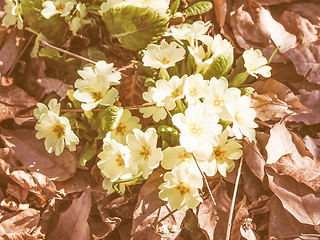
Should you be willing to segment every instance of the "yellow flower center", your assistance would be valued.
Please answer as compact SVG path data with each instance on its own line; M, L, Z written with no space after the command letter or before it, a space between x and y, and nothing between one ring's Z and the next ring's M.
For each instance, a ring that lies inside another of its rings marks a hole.
M123 136L125 135L125 131L127 127L128 126L123 125L122 122L119 122L119 123L116 128L115 130L115 134L117 135L121 135Z
M56 125L54 129L53 130L54 133L56 133L58 139L62 138L61 137L65 136L65 128L61 125Z
M181 196L183 196L188 193L190 193L190 187L183 182L179 181L179 185L176 186L176 188L179 192Z
M181 154L177 155L179 156L177 157L183 161L188 158L192 158L192 154L188 152L187 153L185 149Z
M189 90L189 95L192 97L196 97L198 94L197 89L195 88Z
M224 149L223 151L219 145L218 147L214 149L213 154L213 155L216 160L217 161L222 162L224 160L224 156L226 152Z
M175 98L181 95L182 93L182 91L178 88L177 88L172 92L171 97L174 98Z
M65 7L65 4L58 4L56 7L56 11L60 12L64 12L63 11Z
M214 100L213 104L215 107L219 107L222 108L224 104L224 101L217 98L217 99Z
M115 160L117 163L119 167L125 166L125 163L123 158L121 154L118 154L116 159Z
M100 92L93 92L92 95L93 99L95 99L95 101L98 101L102 99L103 98L103 94L99 91Z
M149 146L142 146L142 151L140 153L145 161L148 160L148 159L151 155L151 147Z
M163 59L156 59L158 60L163 64L165 65L170 63L170 61L165 57L161 58Z

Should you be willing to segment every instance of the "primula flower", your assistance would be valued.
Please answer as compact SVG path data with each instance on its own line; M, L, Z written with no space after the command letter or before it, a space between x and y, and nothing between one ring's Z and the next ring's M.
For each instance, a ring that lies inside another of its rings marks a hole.
M149 44L146 49L147 50L142 50L144 54L144 56L142 59L144 66L148 66L156 69L163 68L165 69L173 66L184 58L185 52L184 48L180 47L177 43L173 42L172 41L169 45L167 42L163 42L159 45L153 44Z
M232 96L236 96L240 97L241 91L237 88L231 87L233 88L228 88L228 82L226 78L222 77L218 79L214 77L210 79L209 85L207 90L207 94L204 99L204 103L207 103L211 105L215 111L219 114L222 110L223 109L225 104Z
M146 179L151 172L157 167L158 167L160 162L163 158L163 155L161 149L156 147L157 143L157 136L155 128L149 128L144 133L138 129L133 129L133 134L128 134L127 139L128 147L130 151L130 162L129 162L132 175L135 175L142 172L142 177Z
M131 176L128 170L129 166L129 151L128 147L123 145L119 143L115 140L110 138L110 134L108 134L104 140L103 151L97 155L101 160L97 162L97 166L101 169L101 171L105 177L110 178L111 182L117 181L119 178L125 174L128 175L124 178L130 178Z
M224 130L221 134L218 135L219 141L219 145L213 148L213 152L211 156L208 160L209 164L208 168L204 169L204 172L209 176L214 176L218 170L222 176L226 177L227 172L231 172L234 168L235 165L233 161L239 159L242 155L243 153L241 149L241 144L240 144L234 140L230 139L228 141L228 137L229 133L228 130Z
M111 138L116 140L118 142L124 144L126 143L126 136L131 133L133 133L133 129L138 128L136 129L141 129L141 124L139 124L140 119L138 117L132 116L130 110L121 108L118 113L116 121L115 121L113 130L111 130L110 135Z
M4 7L4 10L6 14L3 19L2 22L6 27L10 27L8 26L15 24L17 21L18 23L18 29L20 29L20 31L23 27L23 20L21 14L22 13L21 6L18 2L17 0L5 0L6 4Z
M193 48L195 47L195 40L198 40L204 37L209 28L212 24L209 22L204 23L203 21L197 21L192 24L183 24L177 28L173 26L170 28L171 32L165 35L169 36L168 35L173 37L174 39L179 40L186 40L188 41L190 46Z
M155 93L155 88L149 88L149 90L148 91L143 93L143 99L148 102L142 105L150 105L154 104L156 106L144 107L139 109L139 110L143 115L144 118L147 118L151 116L155 122L159 122L161 120L165 119L167 115L167 113L164 107L165 105L165 103L161 101L159 102L155 102L153 98L153 96ZM170 110L172 110L175 106L174 104L174 107L171 103L169 111Z
M188 77L185 82L184 89L184 93L186 97L188 104L192 104L199 103L201 98L205 97L207 92L208 82L207 80L203 80L203 76L200 74L196 74Z
M83 110L87 111L91 110L100 104L106 106L113 104L118 94L118 90L114 88L110 88L110 86L120 84L119 80L122 78L119 72L113 72L112 70L113 64L108 64L104 61L98 61L94 67L85 67L84 70L79 70L78 73L83 79L78 79L75 83L75 87L78 88L73 94L74 98L81 102L83 102L81 106Z
M232 130L235 135L237 139L242 139L243 135L248 137L251 141L255 139L255 132L254 128L259 126L254 122L255 116L256 118L256 113L254 109L250 108L250 97L246 96L237 97L233 96L225 105L225 107L220 115L221 119L227 121L232 121Z
M219 118L217 114L212 110L211 106L204 103L197 103L199 104L192 105L187 108L185 112L185 115L181 113L175 114L172 119L173 123L181 132L180 137L180 144L189 152L196 152L200 154L205 159L211 155L213 150L212 146L217 146L219 142L217 135L222 132L222 126L218 124Z
M244 65L247 70L248 73L256 78L258 77L257 74L260 74L265 77L270 77L271 75L271 67L266 65L268 61L267 60L264 56L263 58L262 52L258 49L254 50L255 49L251 48L248 50L244 51L243 55L242 55L245 62Z
M164 176L165 182L159 186L160 191L159 194L159 198L165 201L168 201L171 210L185 211L190 208L196 208L202 200L197 189L201 189L203 185L202 179L200 174L196 174L193 170L191 170L187 164L182 164L175 168L171 172L167 172Z
M173 109L176 105L175 101L184 97L184 93L183 91L185 79L187 78L187 75L184 75L181 79L177 76L173 76L169 81L165 80L160 80L156 81L156 88L154 89L154 93L152 97L155 102L163 102L165 107L166 106L169 110L169 108Z
M69 121L66 117L60 117L53 112L49 111L46 113L41 114L38 125L37 123L35 127L37 131L36 136L38 139L45 138L45 147L48 152L51 153L54 151L56 155L60 155L63 151L65 144L71 152L76 150L76 146L79 142L78 138L71 129Z
M192 153L186 151L184 147L180 146L176 146L174 147L167 147L163 152L163 160L161 161L161 165L164 169L169 170L173 169L174 168L180 164L184 162L193 163L194 161L192 154Z
M41 12L42 15L47 19L48 19L55 15L60 14L61 17L65 17L69 15L70 14L72 9L73 9L76 2L72 0L57 0L53 1L44 1L42 5L43 9Z
M72 31L73 35L76 35L77 31L83 26L91 22L89 21L91 20L86 20L85 18L87 14L87 12L86 5L83 3L79 3L76 5L77 15L72 20L70 24L70 30Z
M47 111L50 111L58 115L60 114L60 103L58 103L57 99L51 99L48 104L48 108L45 104L41 103L37 103L37 107L39 108L34 109L34 112L33 112L36 119L39 120L43 113L44 114L49 112Z

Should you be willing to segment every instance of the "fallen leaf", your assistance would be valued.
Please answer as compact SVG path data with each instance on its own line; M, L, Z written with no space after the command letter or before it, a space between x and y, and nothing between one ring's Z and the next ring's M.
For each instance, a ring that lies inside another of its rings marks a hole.
M294 95L290 89L283 84L271 78L265 81L258 81L251 85L259 95L253 94L252 98L253 102L252 107L257 111L257 117L263 121L272 120L276 117L281 118L288 114L305 112L310 110L301 104L298 98Z
M270 198L269 196L261 195L257 200L253 201L249 207L248 208L249 213L253 216L258 215L260 215L266 213L270 211Z
M71 194L77 192L83 192L90 184L91 178L91 174L87 171L78 170L75 175L71 178L67 180L62 182L60 181L56 181L55 184L58 190L62 190L67 194Z
M301 90L300 91L300 95L298 95L298 97L302 104L312 110L311 112L300 113L289 117L289 121L302 122L305 124L310 125L316 124L320 123L320 110L319 106L320 98L320 90L313 90L310 92L303 89Z
M255 176L261 180L262 183L265 175L264 168L265 163L265 159L258 148L255 142L250 142L246 137L243 142L243 153L244 159L251 170Z
M37 225L39 221L40 217L40 211L36 210L32 208L28 208L28 209L22 211L9 213L3 215L3 216L0 220L0 236L9 235L7 234L16 233L14 234L30 233Z
M44 145L43 140L36 139L35 135L36 131L32 130L23 129L17 130L7 130L1 129L1 134L6 146L12 148L14 151L14 157L20 161L28 170L42 173L52 180L59 181L63 181L71 178L76 171L77 167L77 160L75 155L66 149L64 151L61 155L57 156L53 153L51 154L46 151Z
M11 86L0 86L0 121L10 118L13 118L16 114L22 110L36 105L37 101L20 88L14 85L9 85Z
M313 226L308 225L300 223L297 219L292 216L283 206L280 200L274 195L271 198L270 210L269 225L268 232L269 230L269 239L286 239L291 236L297 236L293 239L310 239L308 238L299 238L298 235L302 235L304 233L310 233L308 234L316 233Z
M14 197L21 203L25 203L27 199L29 192L28 190L18 185L15 185L8 183L6 191L6 193Z
M307 135L306 135L303 140L306 146L312 154L314 158L316 161L320 161L320 139L314 139Z
M257 178L247 165L246 163L243 163L241 178L241 182L244 192L244 193L249 201L251 202L258 199L259 197L260 196L264 194L263 187L263 181Z
M242 199L235 207L234 212L234 219L232 225L231 231L231 235L230 239L233 240L240 240L241 236L240 228L245 220L245 219L249 217L249 214L248 209L246 205L246 198L244 195Z
M9 209L11 211L15 211L15 212L27 209L29 208L29 204L27 204L17 203L11 196L8 198L4 199L0 202L0 206L3 208Z
M320 65L319 61L320 57L320 41L317 41L317 42L302 44L294 48L289 50L286 54L286 58L287 57L294 63L297 73L303 76L306 76L310 69L312 70L307 78L308 81L312 83L320 84Z
M220 28L222 28L224 25L226 17L227 9L227 4L226 0L213 0L214 8L216 19L218 23Z
M133 215L131 235L132 239L175 239L179 234L181 230L181 224L186 214L185 212L178 212L180 211L171 212L167 204L158 197L159 190L158 187L163 181L162 176L163 172L159 172L157 169L148 178L146 182L142 187L138 196L138 200Z
M62 98L64 98L67 96L67 92L69 89L73 89L73 86L66 83L59 79L53 78L45 77L36 80L36 84L37 84L43 89L42 94L38 96L40 100L41 99L47 94L50 94L51 92L55 92L56 94Z
M20 31L16 28L13 28L11 32L8 34L6 36L0 50L0 71L1 75L5 75L10 69L13 65L17 59L21 51L24 46L25 40L25 33L24 31Z
M320 203L320 193L315 192L310 188L304 184L297 181L291 177L287 176L282 176L273 171L271 168L267 167L267 174L269 182L269 187L274 193L281 201L285 209L291 213L298 221L304 224L314 225L313 226L319 229L320 219L320 208L318 207Z
M315 161L308 157L302 157L297 154L287 154L282 156L278 161L270 165L265 166L272 168L277 174L290 176L296 180L297 182L304 183L318 193L320 190L320 162Z
M46 239L51 240L59 239L60 240L90 240L90 231L89 226L87 220L89 216L91 207L91 191L88 187L82 194L79 198L74 200L69 208L64 212L60 215L59 220L57 224L47 237Z
M257 2L261 4L262 5L277 5L283 3L289 3L294 1L296 0L254 0Z

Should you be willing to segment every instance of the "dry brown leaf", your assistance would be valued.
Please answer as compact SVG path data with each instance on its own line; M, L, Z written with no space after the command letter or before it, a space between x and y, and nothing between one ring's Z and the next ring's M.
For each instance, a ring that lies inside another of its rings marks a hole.
M246 137L243 142L243 153L244 159L250 169L255 175L257 177L263 182L264 177L265 173L264 171L265 159L261 153L257 146L253 141L251 143Z
M5 214L0 220L0 236L3 236L9 234L15 234L30 233L37 225L39 221L40 217L40 211L36 210L32 208L28 208L28 209L22 211L9 213Z
M69 179L76 172L77 166L77 160L75 155L66 149L64 151L61 155L57 156L53 153L51 154L46 151L42 140L36 139L34 130L21 129L19 130L7 130L1 129L2 138L7 146L14 150L14 157L18 160L23 163L26 168L31 171L36 171L46 175L49 179L57 181L63 181Z
M265 166L272 168L277 174L291 176L297 181L305 184L314 190L314 191L319 192L320 190L320 162L316 162L308 157L302 157L297 154L287 154L282 156L278 161L270 165Z
M227 1L225 0L213 0L215 15L215 16L220 28L222 28L224 25L226 17L227 11Z
M296 0L256 0L254 1L258 2L263 5L277 5L283 3L289 3L294 1Z
M34 106L37 102L34 98L30 97L27 93L20 88L14 85L9 85L11 86L0 86L0 121L4 120L5 119L12 118L19 112L24 109Z
M16 28L13 28L11 32L8 34L6 36L0 50L0 75L4 75L8 72L15 62L20 52L24 46L25 40L25 33L24 31L20 31Z
M289 121L302 122L305 124L310 125L316 124L320 123L320 110L319 106L320 98L320 90L313 90L310 92L303 89L301 90L300 91L300 95L298 95L298 97L302 104L312 110L311 112L300 113L289 117Z
M243 163L241 178L240 178L244 192L244 193L249 201L254 201L258 199L263 193L264 195L263 188L263 182L259 179L258 179L247 165L246 163Z
M83 192L90 184L91 178L91 174L87 171L78 170L75 175L71 178L67 180L62 182L60 181L56 181L55 184L58 190L62 190L67 194L71 194L77 192Z
M8 198L4 199L0 202L0 206L4 208L9 209L11 211L15 211L15 212L27 209L29 208L29 204L24 204L20 203L18 204L11 196Z
M246 205L246 198L244 195L242 199L235 207L234 212L234 219L232 224L231 235L230 239L233 240L238 240L241 238L241 234L240 229L245 219L249 217L249 214L248 209Z
M91 205L91 191L88 187L82 194L79 198L74 200L69 208L64 212L60 215L59 220L57 224L47 237L46 239L51 240L57 240L55 239L64 240L90 240L90 231L89 226L87 221L90 213Z
M314 158L316 161L320 161L320 139L314 139L306 135L303 140L306 146L312 154Z
M286 57L287 57L294 63L297 73L305 77L311 68L311 71L307 79L309 81L312 83L320 84L320 41L317 41L317 42L302 44L290 50L286 53Z
M29 191L18 185L15 185L8 183L6 191L6 193L14 197L21 203L25 203L28 195L29 193Z
M42 94L38 96L40 100L42 98L47 94L51 94L49 93L54 92L62 98L64 98L67 96L67 92L69 89L73 89L73 86L66 83L59 79L54 78L44 77L45 78L38 79L37 78L36 83L43 89Z
M181 230L181 224L186 214L185 212L181 212L177 211L172 213L169 209L165 202L161 200L158 196L159 191L158 187L163 181L162 176L163 172L159 172L159 170L155 170L148 178L146 182L142 187L139 194L138 199L135 210L133 214L133 218L132 227L131 233L132 239L136 240L145 239L175 239L179 234Z
M319 206L320 202L320 193L315 192L310 188L304 184L297 181L291 177L287 176L282 176L273 171L271 168L267 167L267 174L269 182L269 187L274 193L281 201L285 209L289 211L296 219L302 223L312 225L319 231L320 217L320 210Z
M290 236L296 236L295 240L296 239L310 239L308 238L298 238L298 234L302 236L303 233L315 233L314 227L309 225L302 224L289 213L283 206L280 200L274 195L271 198L270 210L269 225L268 232L269 230L269 239L286 239Z
M248 209L250 214L254 216L255 215L260 215L269 212L270 208L270 197L263 195L261 195L258 199L252 202Z
M257 117L263 121L270 120L274 120L275 117L280 118L290 113L299 113L309 111L309 109L302 105L297 97L293 93L290 89L283 84L271 78L265 81L258 81L251 85L256 91L259 95L253 95L252 98L253 102L252 107L257 111Z

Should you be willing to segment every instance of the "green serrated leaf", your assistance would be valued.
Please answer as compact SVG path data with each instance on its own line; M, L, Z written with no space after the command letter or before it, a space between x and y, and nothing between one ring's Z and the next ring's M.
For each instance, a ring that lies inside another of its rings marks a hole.
M32 29L39 33L41 33L47 37L47 38L56 43L63 43L63 37L68 26L64 19L59 16L54 16L49 19L44 18L41 14L42 9L42 3L46 0L21 0L21 7L24 20Z
M97 153L97 143L94 141L92 144L88 142L85 144L84 149L79 158L79 159L81 166L85 166L87 162L88 161L94 157Z
M158 41L162 36L164 32L167 28L169 23L169 16L161 12L148 7L139 7L131 5L127 5L125 6L116 6L110 9L103 14L102 18L112 38L117 38L121 45L126 49L134 51L137 51L146 47L150 43Z
M99 120L101 117L101 128L104 132L108 132L112 130L114 128L114 124L117 118L120 108L119 108L115 106L110 106L112 107L108 107L104 112L100 114L99 112L98 117Z
M204 79L210 79L213 77L220 78L221 76L225 76L230 70L233 64L234 58L233 52L233 48L226 48L225 50L221 52L218 56L215 57L213 61L206 70L204 70L202 74L203 74Z
M180 0L175 0L170 6L171 17L172 16L177 12L177 11L180 5Z
M213 4L211 2L205 1L201 1L192 5L183 11L182 13L186 13L188 17L193 16L203 14L209 11L213 8Z

